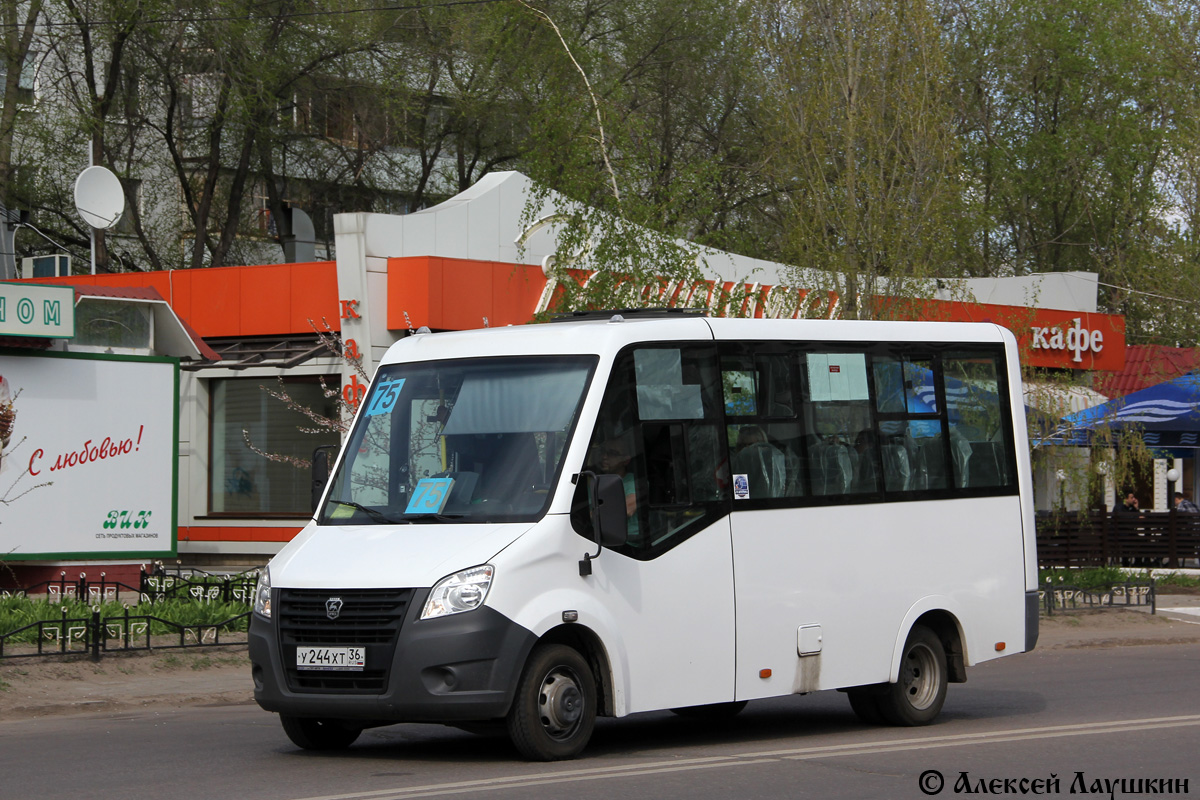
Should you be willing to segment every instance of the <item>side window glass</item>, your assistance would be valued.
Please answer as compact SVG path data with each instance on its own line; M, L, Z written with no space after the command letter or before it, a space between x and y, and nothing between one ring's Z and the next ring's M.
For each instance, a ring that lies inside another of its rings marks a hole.
M878 434L885 489L890 492L904 492L946 488L945 437L939 412L935 365L932 358L877 357L871 361L878 417Z
M866 356L862 353L810 353L805 356L808 401L805 405L805 425L810 488L813 495L840 495L878 492L880 469L876 455L870 408Z
M950 434L951 465L954 485L960 488L1011 486L1015 478L1010 473L1010 446L1005 435L1006 425L1002 412L1004 403L997 359L989 354L950 354L943 360L944 365Z
M605 394L597 424L590 441L585 469L621 476L626 492L628 544L618 550L639 559L650 559L676 545L723 514L729 497L729 470L721 431L722 403L715 349L711 346L639 346L618 356ZM586 534L586 514L576 507L571 514L577 531Z
M734 501L801 497L805 494L803 447L800 425L796 413L796 375L792 359L786 354L754 354L755 347L732 347L721 358L721 377L730 456L730 465Z

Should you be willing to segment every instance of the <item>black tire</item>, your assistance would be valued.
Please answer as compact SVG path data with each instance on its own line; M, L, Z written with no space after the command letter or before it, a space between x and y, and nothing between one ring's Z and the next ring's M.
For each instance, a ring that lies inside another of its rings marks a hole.
M731 719L740 713L747 706L747 701L732 701L705 705L671 708L670 712L685 718L706 721L718 721Z
M280 715L282 726L289 739L297 746L309 750L328 751L348 748L361 734L362 728L337 720L295 717L286 715Z
M850 688L846 691L852 709L861 722L870 725L883 725L884 719L879 706L879 700L880 687L874 686L862 686Z
M595 680L587 661L575 650L566 645L539 645L532 652L521 676L513 703L506 721L510 738L522 756L529 760L544 761L571 759L580 754L593 734L596 712L596 695Z
M897 683L887 685L876 699L884 721L899 726L917 726L929 724L937 717L945 701L948 681L947 661L943 644L932 630L917 624L910 632L905 644Z

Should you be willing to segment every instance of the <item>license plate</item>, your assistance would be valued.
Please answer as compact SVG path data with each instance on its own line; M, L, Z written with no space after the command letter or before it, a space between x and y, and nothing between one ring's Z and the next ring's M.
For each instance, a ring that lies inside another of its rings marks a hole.
M331 670L362 671L365 667L365 647L297 647L296 654L296 664L298 669L311 670Z

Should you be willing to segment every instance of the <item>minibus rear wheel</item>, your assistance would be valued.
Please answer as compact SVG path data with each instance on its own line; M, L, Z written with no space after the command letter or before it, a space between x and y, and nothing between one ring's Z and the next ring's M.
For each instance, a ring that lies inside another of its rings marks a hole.
M520 679L512 706L506 720L509 736L520 753L529 760L546 761L574 758L582 752L594 729L597 697L594 677L586 660L573 648L559 644L545 644L535 648L531 654Z
M300 748L311 750L336 750L348 748L361 734L362 728L335 720L299 717L280 715L282 726L289 739Z
M885 721L898 726L916 726L928 724L936 718L943 706L947 691L948 671L944 645L933 631L922 625L915 625L910 632L904 647L898 681L887 686L877 699L879 710Z

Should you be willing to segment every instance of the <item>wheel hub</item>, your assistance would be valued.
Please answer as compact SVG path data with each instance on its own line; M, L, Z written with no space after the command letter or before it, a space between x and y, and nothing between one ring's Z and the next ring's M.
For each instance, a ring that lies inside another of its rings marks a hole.
M930 648L919 643L908 652L901 676L905 694L913 708L920 710L927 708L933 703L937 695L939 681L937 660Z
M583 696L573 675L565 670L555 670L548 675L543 682L539 698L539 714L543 726L547 733L557 738L568 736L578 724L583 714Z

